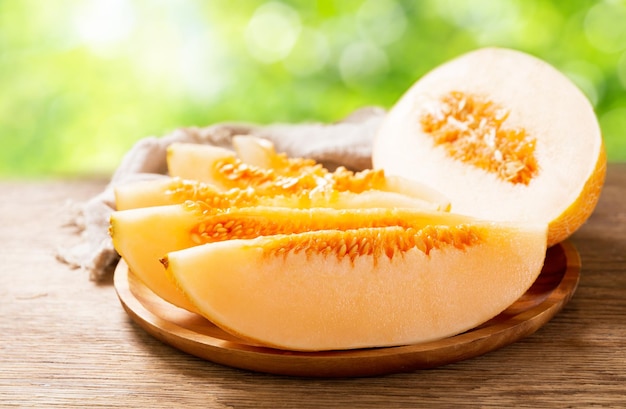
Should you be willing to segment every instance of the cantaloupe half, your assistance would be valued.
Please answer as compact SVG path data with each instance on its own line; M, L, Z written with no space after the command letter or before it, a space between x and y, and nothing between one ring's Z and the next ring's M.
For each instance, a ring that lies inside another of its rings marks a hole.
M463 222L466 218L443 212L430 212L419 210L396 208L346 209L316 208L304 209L260 206L237 208L237 207L218 209L202 201L188 201L183 204L149 207L117 211L112 214L109 230L115 249L126 262L130 270L154 293L175 306L196 312L196 309L176 286L174 282L166 277L165 271L159 260L170 252L212 242L237 239L247 239L265 235L286 234L328 229L346 230L362 227L399 226L408 227L432 221Z
M271 142L262 139L249 137L239 137L236 147L251 163L245 162L233 152L223 148L186 143L174 143L168 147L167 156L168 168L170 176L199 181L210 184L221 190L253 188L260 195L286 195L295 193L310 192L314 194L321 192L345 192L360 193L371 190L402 194L435 204L439 210L449 210L450 200L434 188L407 178L385 175L384 171L368 169L360 172L353 172L341 166L332 172L311 159L301 158L291 158L282 153L276 153Z
M401 193L371 189L356 193L349 191L334 191L327 189L314 190L290 191L274 195L270 193L264 194L252 188L242 189L235 188L224 191L211 184L177 178L163 178L151 180L137 181L119 185L115 189L116 210L123 210L153 206L159 206L183 203L188 200L195 201L203 201L217 209L226 209L232 207L265 206L296 208L304 208L319 207L340 209L345 208L353 209L378 207L385 208L397 207L430 210L446 210L450 203L442 199L436 202L422 198L421 191L413 190L413 184L407 183L406 187L399 186L396 190L406 192Z
M605 175L606 160L601 133L592 105L580 90L561 73L545 62L524 53L507 49L487 48L468 53L435 69L417 81L392 108L379 130L373 146L373 163L375 168L435 187L451 200L452 211L489 219L529 222L544 222L549 224L548 244L552 245L569 237L591 214L599 198Z
M201 314L225 330L258 344L281 349L305 351L338 350L411 344L439 339L463 332L489 320L510 305L528 289L541 271L546 252L547 225L528 223L521 224L482 222L451 215L449 222L440 215L430 220L415 218L414 227L369 227L352 230L328 230L216 242L170 253L162 262Z

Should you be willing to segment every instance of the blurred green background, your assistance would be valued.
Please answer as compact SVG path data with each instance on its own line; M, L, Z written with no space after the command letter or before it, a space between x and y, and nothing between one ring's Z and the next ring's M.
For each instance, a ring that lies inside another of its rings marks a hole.
M468 50L493 45L515 48L543 58L569 76L592 100L603 129L610 161L626 161L626 0L609 1L477 0L303 0L277 1L233 0L0 0L0 177L29 177L108 174L117 166L123 154L140 138L151 135L160 136L176 128L226 121L274 122L335 121L361 106L374 105L389 108L410 85L431 68Z

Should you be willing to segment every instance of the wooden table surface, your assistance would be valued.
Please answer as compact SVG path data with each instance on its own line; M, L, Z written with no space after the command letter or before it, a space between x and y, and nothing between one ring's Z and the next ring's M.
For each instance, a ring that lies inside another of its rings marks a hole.
M343 379L305 379L254 373L225 367L195 358L157 341L132 322L121 306L112 283L95 284L83 273L55 260L56 247L74 244L79 240L73 229L66 226L68 201L83 201L101 190L106 181L71 180L61 181L0 182L0 261L0 407L136 407L283 408L357 407L362 408L457 406L504 407L626 407L626 204L626 164L611 164L600 203L588 223L571 238L581 255L582 273L577 292L567 306L551 321L532 335L504 348L473 359L433 369L369 378Z

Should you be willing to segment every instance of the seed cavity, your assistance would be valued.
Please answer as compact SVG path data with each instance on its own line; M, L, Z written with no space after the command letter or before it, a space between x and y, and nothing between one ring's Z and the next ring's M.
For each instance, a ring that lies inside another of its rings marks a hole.
M301 192L346 192L360 193L366 190L381 188L385 182L384 170L366 170L359 172L353 172L344 167L338 167L335 171L331 172L313 160L300 158L288 158L283 154L278 154L275 159L279 162L274 168L263 168L247 164L234 157L230 157L219 160L214 165L214 174L224 185L234 188L252 187L259 193L268 195L291 194Z
M206 203L187 201L184 206L201 215L200 220L189 230L189 237L194 243L199 244L236 239L250 239L262 236L277 236L277 243L273 250L282 249L280 254L305 251L310 255L316 253L328 255L333 253L339 258L348 257L353 260L360 255L385 255L390 258L411 248L416 248L428 255L433 248L450 245L462 249L477 242L479 228L462 223L455 226L432 224L427 220L414 219L405 213L391 210L366 212L354 211L321 212L314 209L269 210L259 211L255 208L242 208L219 212L208 210ZM299 233L316 232L311 237ZM278 238L278 235L287 236L286 240ZM273 252L270 245L268 252Z
M385 182L385 175L383 169L367 169L356 173L349 170L344 167L338 167L332 175L333 187L338 191L347 191L355 193L361 193L367 190L381 188Z
M265 194L275 194L305 190L311 190L317 186L315 175L322 177L325 172L321 165L317 165L313 160L297 158L290 159L283 155L276 155L284 160L276 167L267 169L247 164L236 158L230 157L217 161L214 166L214 173L224 184L235 188L246 186L254 187L257 191L261 191Z
M186 203L188 210L196 210L202 212L214 212L220 210L224 210L233 207L255 206L259 201L259 196L249 189L231 189L227 191L220 191L211 185L195 181L179 179L172 180L165 193L170 196L177 202L181 202Z
M423 131L431 135L435 145L443 146L451 157L496 175L503 180L511 183L528 185L538 173L539 169L535 155L536 139L527 134L525 129L507 127L504 123L510 113L489 99L456 91L452 91L433 104L425 114L421 116L420 121Z
M479 227L466 224L461 224L454 226L431 225L420 228L405 228L397 226L378 228L362 228L343 231L331 230L318 231L312 235L299 235L283 236L266 244L263 249L266 256L280 256L285 257L289 254L296 254L304 251L308 257L321 254L328 255L334 255L339 261L347 257L353 263L357 257L366 256L374 256L374 263L383 256L389 259L402 255L415 248L428 256L435 249L441 249L448 247L463 249L480 243L482 234Z

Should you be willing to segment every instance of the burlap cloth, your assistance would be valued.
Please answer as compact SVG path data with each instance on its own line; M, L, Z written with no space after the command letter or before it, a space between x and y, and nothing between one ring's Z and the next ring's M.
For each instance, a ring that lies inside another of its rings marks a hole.
M232 137L238 135L251 135L265 138L273 142L278 152L283 152L290 156L312 158L333 170L339 164L356 171L371 167L371 152L373 137L385 114L381 108L369 107L357 111L343 120L332 124L315 123L258 125L252 124L223 123L201 128L182 128L162 137L148 137L138 141L124 157L104 190L99 194L84 203L78 203L74 206L69 224L77 227L76 231L80 236L80 241L76 246L59 248L56 255L59 260L76 268L87 271L92 280L101 281L111 274L119 259L108 232L110 214L115 210L114 188L120 184L153 178L167 177L166 149L173 142L186 142L212 145L231 148Z

